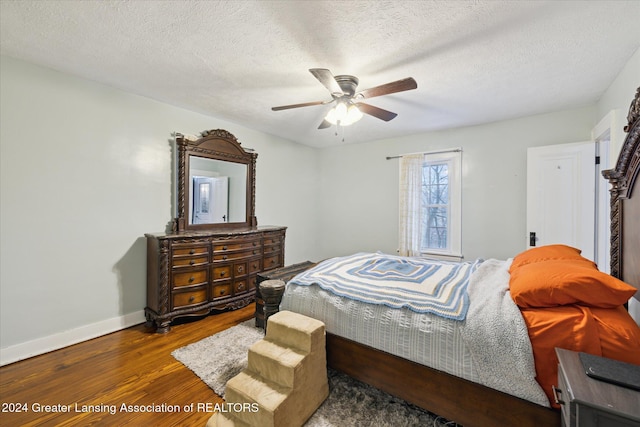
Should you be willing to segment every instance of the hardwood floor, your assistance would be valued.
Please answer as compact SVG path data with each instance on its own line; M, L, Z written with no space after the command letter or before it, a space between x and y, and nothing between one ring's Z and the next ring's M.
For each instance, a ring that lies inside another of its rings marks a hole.
M183 426L204 426L214 411L211 406L224 401L194 374L171 356L171 351L221 331L252 317L256 306L252 304L242 309L213 315L197 321L174 325L168 334L157 334L140 325L0 368L0 426L86 426L90 425ZM125 408L137 405L142 409L155 409L156 412L135 412L135 408Z

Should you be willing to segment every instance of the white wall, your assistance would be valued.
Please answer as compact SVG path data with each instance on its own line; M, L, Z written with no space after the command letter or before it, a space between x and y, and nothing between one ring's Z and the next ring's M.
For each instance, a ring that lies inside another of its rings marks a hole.
M626 136L622 128L627 124L627 116L631 102L636 91L640 86L640 47L629 60L623 69L609 87L597 103L597 110L598 118L601 119L612 111L615 113L613 119L615 128L611 129L611 150L613 161L617 160L617 155Z
M596 116L595 105L584 108L540 115L483 125L429 133L363 144L345 145L321 150L321 199L320 212L322 257L346 254L357 250L396 253L398 241L398 159L386 160L386 156L458 147L463 148L463 237L462 248L465 259L486 258L506 259L526 249L526 147L575 142L589 140Z
M312 242L316 239L315 219L318 167L314 149L248 129L242 126L174 107L98 84L2 56L0 75L0 142L0 207L1 240L0 297L0 362L6 362L143 321L142 311L146 304L146 248L143 233L163 231L173 216L171 133L175 131L194 134L206 129L224 128L234 134L245 147L254 148L258 152L256 213L260 225L287 225L286 262L291 263L314 258Z

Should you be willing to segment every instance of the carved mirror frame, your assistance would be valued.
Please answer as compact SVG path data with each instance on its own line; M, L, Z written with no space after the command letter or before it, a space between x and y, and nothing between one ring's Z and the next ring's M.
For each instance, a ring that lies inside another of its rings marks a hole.
M217 129L202 132L200 138L196 140L189 139L181 134L175 134L177 153L177 172L176 176L177 192L177 211L174 223L174 231L179 232L214 230L237 228L246 228L258 226L255 214L255 169L257 154L243 149L235 136L225 130ZM245 193L246 197L245 222L233 222L202 224L192 224L189 220L192 208L189 191L190 185L190 157L196 157L247 165L246 189Z

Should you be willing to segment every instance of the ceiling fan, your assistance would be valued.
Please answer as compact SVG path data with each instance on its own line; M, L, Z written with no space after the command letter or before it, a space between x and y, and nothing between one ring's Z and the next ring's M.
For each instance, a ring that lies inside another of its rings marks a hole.
M347 75L338 75L334 77L330 70L321 68L308 69L329 91L333 99L325 101L317 101L273 107L272 111L277 111L310 106L331 104L335 101L336 105L329 112L317 129L327 128L332 125L347 126L359 120L364 113L385 121L389 121L396 117L395 113L360 101L367 99L417 88L417 82L412 78L407 78L356 92L359 81L355 76Z

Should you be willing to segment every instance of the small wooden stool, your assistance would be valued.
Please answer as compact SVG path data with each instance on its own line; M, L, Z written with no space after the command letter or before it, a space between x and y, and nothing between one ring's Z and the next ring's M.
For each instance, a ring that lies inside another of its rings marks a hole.
M267 280L260 283L260 290L264 303L264 323L265 333L267 329L268 318L279 311L279 308L285 288L285 282L281 280Z

